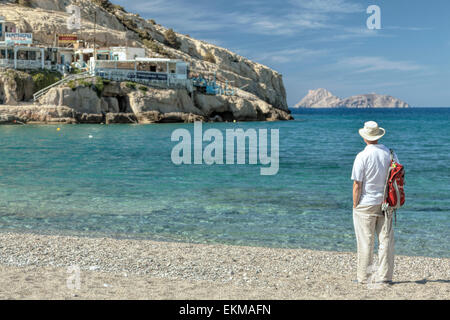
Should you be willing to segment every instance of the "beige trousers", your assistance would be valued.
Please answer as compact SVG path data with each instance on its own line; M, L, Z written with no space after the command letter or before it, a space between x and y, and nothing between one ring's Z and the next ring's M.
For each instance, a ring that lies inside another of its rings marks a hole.
M392 214L385 218L381 210L381 205L358 205L353 211L353 218L357 244L357 278L359 282L366 282L370 279L372 281L392 281L394 265L394 233L392 223ZM378 270L373 264L373 257L375 234L378 236Z

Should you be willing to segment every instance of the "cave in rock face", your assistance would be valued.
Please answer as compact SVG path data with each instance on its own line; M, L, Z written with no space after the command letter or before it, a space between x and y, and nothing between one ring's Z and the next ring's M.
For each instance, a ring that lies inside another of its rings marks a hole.
M117 96L117 99L119 107L119 111L120 113L124 113L128 112L130 108L129 105L128 97L124 96Z
M6 99L4 90L3 83L0 82L0 104L4 104Z
M225 112L213 112L210 116L210 118L213 118L217 116L220 116L223 121L232 121L234 120L234 116L232 112L228 111L223 111Z

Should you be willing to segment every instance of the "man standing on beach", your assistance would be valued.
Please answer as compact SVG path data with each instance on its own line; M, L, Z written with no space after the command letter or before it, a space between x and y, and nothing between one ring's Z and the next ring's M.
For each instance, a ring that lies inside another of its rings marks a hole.
M354 181L353 186L353 218L357 244L357 277L358 283L367 283L368 279L372 272L371 268L372 264L375 234L378 236L379 247L378 252L379 266L375 281L381 283L391 283L393 274L394 262L394 235L392 225L392 215L384 215L382 211L382 206L387 174L390 163L390 150L382 144L378 144L378 140L385 135L385 130L379 127L377 123L373 121L369 121L364 124L364 128L360 129L359 133L367 145L365 149L358 154L354 162L351 179ZM398 160L394 154L396 161Z

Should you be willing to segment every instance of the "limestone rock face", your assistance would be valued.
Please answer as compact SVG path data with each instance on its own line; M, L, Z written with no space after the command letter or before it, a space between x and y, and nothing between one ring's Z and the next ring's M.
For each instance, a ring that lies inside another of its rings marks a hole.
M42 105L38 106L29 104L30 105L6 106L0 106L0 123L6 124L9 123L13 124L32 123L76 123L77 114L72 108L65 107Z
M304 107L307 108L326 108L340 103L341 99L331 94L328 90L321 88L314 90L309 90L308 94L298 103L293 107L296 108Z
M196 93L190 93L185 89L167 89L139 86L139 89L130 89L125 84L112 81L104 87L100 98L91 85L88 87L80 86L72 88L62 86L53 88L40 98L39 102L43 105L51 105L71 108L76 113L82 115L74 118L81 123L90 123L94 121L110 123L132 123L137 121L141 123L176 122L207 121L213 119L225 121L266 121L289 120L293 117L286 111L274 108L268 103L245 91L237 91L235 96L215 95L207 95ZM89 114L96 115L106 114L106 119L102 119L88 116ZM132 120L129 115L133 115Z
M409 108L410 106L405 102L391 96L386 95L368 94L363 95L358 95L347 98L342 100L341 104L348 108L384 108L382 107L389 108Z
M31 123L35 122L44 123L104 123L108 124L117 123L154 123L212 121L266 121L289 120L293 118L288 112L273 107L266 102L249 93L238 91L235 96L206 95L195 93L189 93L184 89L163 89L146 87L147 90L131 89L121 84L110 82L103 92L108 96L98 95L92 86L80 86L72 88L61 86L53 88L40 98L39 104L34 104L0 107L0 123Z
M102 101L93 90L87 87L78 87L74 89L66 87L56 87L49 90L49 92L41 97L39 102L42 104L47 105L66 106L72 108L77 112L91 114L100 114L102 111Z
M101 111L104 113L119 113L120 109L119 108L119 103L117 98L113 97L104 97L102 98L101 107Z
M201 110L195 107L193 101L185 89L168 89L148 88L146 92L144 92L137 90L128 94L130 106L133 112L137 114L147 111L157 111L161 113L178 112L201 114Z
M247 93L245 95L238 92L236 96L215 96L196 94L194 99L197 106L202 110L204 114L211 118L218 116L223 120L228 121L236 120L241 121L265 121L288 120L293 119L289 112L275 108L274 108L266 102L258 98Z
M344 99L342 99L331 94L328 90L320 88L315 90L309 90L308 94L297 104L293 108L333 108L337 107L352 108L410 108L409 104L403 101L388 95L368 94L352 96Z
M182 59L188 62L192 73L210 77L214 72L222 85L228 80L228 85L252 94L272 107L288 112L285 90L281 74L263 65L243 57L224 48L201 41L179 33L175 33L180 46L176 49L166 44L164 36L167 28L152 23L136 14L128 13L106 1L78 0L30 0L32 8L28 8L14 4L0 5L0 15L17 22L21 32L33 32L33 39L37 42L49 45L53 45L55 33L72 33L67 27L67 21L69 14L65 12L67 6L71 4L77 5L81 8L82 24L82 37L88 41L92 41L94 37L94 12L96 13L97 19L96 42L101 46L127 46L145 47L144 41L151 41L161 49L154 53L153 49L147 48L147 54L151 56L159 56ZM212 53L215 62L207 62L204 58L207 53Z
M33 98L33 93L34 85L32 77L28 74L20 71L12 70L0 69L0 104L6 104L10 105L15 104L21 101L27 101Z

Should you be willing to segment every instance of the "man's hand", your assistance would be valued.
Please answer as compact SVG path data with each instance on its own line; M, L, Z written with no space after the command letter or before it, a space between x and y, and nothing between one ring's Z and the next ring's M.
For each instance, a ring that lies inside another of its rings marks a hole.
M356 181L354 181L353 188L353 208L355 208L358 206L362 189L362 182Z

